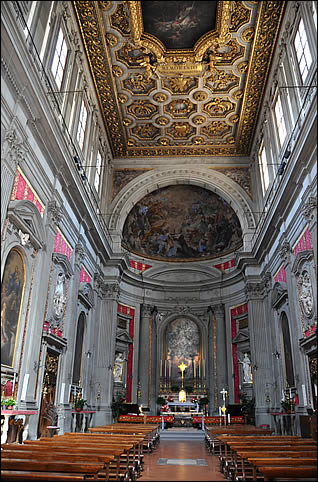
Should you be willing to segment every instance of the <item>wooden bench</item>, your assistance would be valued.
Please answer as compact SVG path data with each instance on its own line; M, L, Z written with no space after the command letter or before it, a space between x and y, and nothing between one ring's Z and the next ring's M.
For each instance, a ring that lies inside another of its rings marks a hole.
M264 477L265 482L271 481L284 480L294 480L299 479L303 481L308 480L317 480L317 467L266 467L262 466L257 468Z
M291 458L289 457L265 458L267 457L257 458L252 458L248 457L248 462L252 465L253 473L253 481L256 481L259 473L259 467L263 467L267 466L272 467L276 466L281 467L296 467L303 466L312 467L317 469L317 457L308 458L298 457Z
M20 476L19 480L30 480L31 473L38 473L42 478L42 480L46 479L51 480L50 477L54 472L55 476L55 480L72 480L65 475L70 475L74 480L86 480L84 478L90 476L93 478L97 478L97 473L104 468L104 463L84 462L47 461L6 458L3 454L1 460L1 480L9 480L10 476L9 471L14 471L16 479ZM82 479L79 479L78 476L83 477Z
M47 452L49 450L55 453L63 452L84 453L90 455L114 455L114 461L109 463L109 467L108 470L104 469L100 471L100 475L106 476L107 472L109 473L109 479L116 479L114 480L127 479L130 475L133 479L138 471L137 461L134 457L133 463L129 457L129 451L134 447L134 443L118 443L109 441L108 443L103 443L95 440L87 441L83 440L79 441L74 439L70 440L66 438L61 440L57 440L53 438L49 438L46 440L34 441L28 440L24 441L26 446L43 448L44 447Z

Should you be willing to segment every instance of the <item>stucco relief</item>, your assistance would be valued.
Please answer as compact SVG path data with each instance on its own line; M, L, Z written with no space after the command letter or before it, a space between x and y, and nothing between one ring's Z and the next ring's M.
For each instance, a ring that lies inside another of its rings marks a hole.
M300 292L300 297L304 313L308 318L311 318L313 314L313 292L311 280L308 272L307 271L303 271L303 273L299 276Z

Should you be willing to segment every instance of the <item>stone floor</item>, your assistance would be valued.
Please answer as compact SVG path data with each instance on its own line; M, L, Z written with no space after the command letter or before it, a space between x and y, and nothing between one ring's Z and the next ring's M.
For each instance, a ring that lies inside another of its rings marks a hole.
M202 431L191 428L173 428L161 432L161 439L158 447L150 454L145 456L144 470L138 480L142 482L147 481L223 481L227 479L220 473L218 463L218 457L210 454L206 448L204 440L204 435Z

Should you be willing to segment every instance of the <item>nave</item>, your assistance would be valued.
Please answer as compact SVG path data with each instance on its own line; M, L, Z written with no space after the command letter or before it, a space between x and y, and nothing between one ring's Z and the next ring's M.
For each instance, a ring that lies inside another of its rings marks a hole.
M219 469L218 456L211 454L208 449L205 443L204 432L198 430L193 428L178 428L162 431L160 434L160 443L155 451L150 454L145 456L144 470L139 480L142 482L148 481L221 481L226 479Z

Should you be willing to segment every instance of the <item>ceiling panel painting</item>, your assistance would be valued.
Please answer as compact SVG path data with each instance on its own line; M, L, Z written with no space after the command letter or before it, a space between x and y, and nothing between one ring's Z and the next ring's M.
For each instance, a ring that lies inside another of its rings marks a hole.
M165 0L164 8L162 1L141 1L144 31L157 37L164 45L168 49L191 49L200 38L200 37L209 31L215 30L216 26L216 13L217 1L169 1Z
M243 157L249 155L285 5L285 1L178 1L101 1L97 2L77 1L73 2L92 76L114 159L126 159L141 158L145 159L187 156L197 157L204 156Z
M135 205L128 215L123 228L123 247L128 250L143 257L147 257L167 261L191 261L208 259L220 256L234 251L242 246L242 233L239 220L230 205L221 197L210 191L198 186L184 185L175 185L159 189L147 195Z

